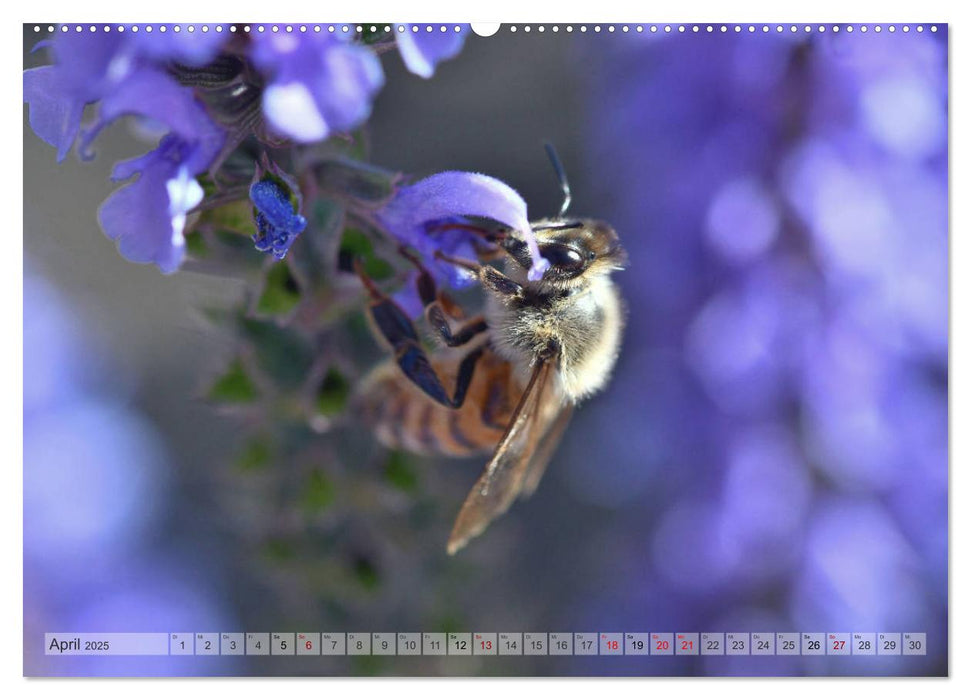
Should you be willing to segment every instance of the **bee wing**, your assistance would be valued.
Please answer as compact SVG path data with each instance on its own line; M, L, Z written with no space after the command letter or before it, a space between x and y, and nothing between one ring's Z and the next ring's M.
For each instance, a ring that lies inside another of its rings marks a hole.
M570 421L573 411L573 404L566 404L544 435L541 442L532 458L522 486L522 496L527 499L534 493Z
M468 541L482 532L492 520L506 511L521 491L528 466L540 439L546 431L546 424L538 425L544 418L542 398L549 384L548 380L556 358L549 360L538 360L522 395L513 413L508 426L487 466L467 497L457 518L448 542L447 550L451 555L463 547Z

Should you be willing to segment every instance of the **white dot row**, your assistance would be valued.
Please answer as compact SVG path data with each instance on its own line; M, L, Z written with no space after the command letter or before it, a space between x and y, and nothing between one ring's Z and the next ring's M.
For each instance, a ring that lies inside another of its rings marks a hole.
M767 25L607 25L603 27L597 24L591 27L584 25L577 27L570 25L563 27L556 25L550 26L549 30L553 32L565 31L569 33L576 31L583 33L590 31L599 33L605 30L610 33L618 31L625 33L633 31L639 33L647 32L710 33L746 32L753 33L759 32L766 33L774 31L779 34L787 31L795 33L801 30L807 33L829 31L836 33L843 31L852 33L855 29L854 25ZM925 32L925 25L857 25L859 32L873 31L879 33L885 29L894 34L898 29L907 34L913 29L918 32ZM534 30L541 33L547 32L547 27L541 25L535 26L525 25L521 27L513 24L507 28L511 32L523 31L528 33ZM929 30L936 33L939 27L930 24Z
M510 25L507 30L514 33L520 30L529 33L534 30L540 33L564 31L570 33L577 31L584 33L591 31L599 33L605 30L609 33L620 32L681 33L748 32L777 33L802 31L806 33L830 31L834 33L859 31L865 33L871 30L879 34L884 30L894 34L898 29L904 33L925 31L924 25L833 25L764 25L614 25L574 26ZM380 29L377 25L228 25L228 32L295 32L362 33L367 30L374 33ZM98 32L125 31L150 33L156 31L163 33L169 31L169 26L156 25L60 25L60 32ZM444 34L449 31L460 32L461 26L431 25L395 25L394 29L400 33L407 31L432 33L436 30ZM224 25L204 25L198 25L198 31L205 33L210 31L221 32L225 30ZM197 29L197 25L185 25L185 32L194 33ZM178 33L183 30L182 25L172 25L171 31ZM36 24L33 29L37 34L46 28ZM383 32L392 32L392 25L383 25ZM48 25L45 31L52 33L57 30L53 25ZM938 32L937 25L929 25L929 31Z
M98 31L137 32L141 31L149 33L156 31L163 33L170 31L178 33L184 30L190 33L198 31L205 33L212 31L219 32L225 31L250 33L255 32L262 33L268 31L275 33L283 32L290 33L297 32L362 33L366 31L379 32L379 25L238 25L189 25L106 25L60 25L59 29L63 34L72 31L79 33L86 31L94 33ZM463 30L461 26L431 25L395 25L395 29L400 33L410 30L415 33L422 31L429 33L436 31L445 33L451 30L457 33ZM33 32L38 33L46 29L42 25L34 25ZM392 25L384 25L380 28L385 32L392 32ZM46 31L52 33L59 28L48 24Z

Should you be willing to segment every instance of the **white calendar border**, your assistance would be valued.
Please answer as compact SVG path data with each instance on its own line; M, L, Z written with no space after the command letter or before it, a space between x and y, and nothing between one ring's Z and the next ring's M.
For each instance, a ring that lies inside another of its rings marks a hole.
M731 4L709 0L703 2L645 5L635 14L624 0L606 0L570 7L565 17L563 4L546 0L530 5L520 1L494 0L471 7L441 0L407 3L384 0L368 3L368 14L392 17L407 13L407 21L598 21L636 21L640 13L648 21L819 21L856 22L875 19L873 13L892 20L910 19L961 23L951 40L951 86L970 84L968 15L944 0L923 0L919 3L890 0L866 9L841 0L818 0L794 12L768 0L737 0ZM20 23L62 18L68 21L158 21L162 14L184 21L223 21L227 15L258 18L281 14L299 18L321 12L302 2L293 9L246 0L236 2L168 0L163 8L148 2L113 8L108 3L50 0L42 4L16 4L4 17L7 110L4 117L7 135L22 131L22 107L14 114L12 96L21 90ZM22 471L22 420L21 363L22 337L7 348L16 361L0 363L3 386L7 387L0 424L8 483L5 489L3 540L8 561L18 570L3 579L7 602L21 608L5 619L20 618L20 634L0 635L0 663L4 663L3 685L14 685L18 696L63 698L71 690L63 683L25 683L21 677L23 656L22 557ZM952 235L952 309L961 310L952 317L951 348L966 352L971 344L968 310L971 306L970 243ZM489 682L475 684L436 679L406 683L399 692L404 699L450 697L460 691L467 700L493 699L496 692L508 692L514 684L517 691L537 692L533 681L509 681L500 688ZM1 324L8 328L18 327L22 306L22 240L20 236L0 258ZM735 681L731 687L750 697L776 698L780 691L793 700L818 699L819 694L863 689L856 681L837 680L824 685L778 681ZM951 231L969 231L967 200L953 195L970 189L968 141L956 138L952 129ZM130 698L133 691L149 700L193 687L199 694L217 692L207 680L185 681L176 688L166 683L151 685L132 680L88 681L96 684L99 698ZM572 679L547 680L556 687L542 692L556 692L561 698L584 698L603 689L614 697L643 697L644 685L612 679L601 683L574 683ZM917 681L883 686L883 692L967 697L971 688L966 671L951 682ZM953 393L951 425L970 424L971 374L962 365L949 376ZM3 208L11 228L22 222L22 184L16 176L19 165L8 163L8 171L13 173L13 185L3 191ZM964 633L970 628L968 606L955 605L952 597L950 611L950 653L952 672L957 652L967 649L955 626ZM651 693L709 696L713 689L709 682L686 687L683 680L652 680ZM968 560L952 547L950 562L951 590L967 589ZM250 683L231 679L235 698L265 697L278 683ZM968 431L954 431L952 464L971 464ZM951 540L968 541L969 508L952 509ZM950 94L950 120L953 125L956 115L968 124L968 92L966 87ZM314 692L307 680L278 681L280 692ZM359 692L361 680L344 680L328 686L328 692ZM952 474L950 503L955 504L954 487L967 496L966 477ZM462 8L466 16L456 16L456 8Z

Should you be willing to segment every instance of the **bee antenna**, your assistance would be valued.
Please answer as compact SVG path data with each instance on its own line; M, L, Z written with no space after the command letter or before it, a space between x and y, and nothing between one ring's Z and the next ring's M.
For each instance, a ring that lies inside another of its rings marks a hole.
M565 170L553 144L547 141L544 145L547 154L550 160L560 184L564 197L559 213L560 218L564 217L568 209L572 199L570 187Z

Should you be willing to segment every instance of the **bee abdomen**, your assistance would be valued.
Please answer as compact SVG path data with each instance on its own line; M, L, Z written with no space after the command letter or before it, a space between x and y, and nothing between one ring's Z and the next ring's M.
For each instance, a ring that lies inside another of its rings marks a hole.
M430 455L467 456L486 453L494 449L508 422L511 410L508 398L508 373L477 371L462 407L455 409L437 403L412 384L393 363L388 362L374 370L363 386L361 403L365 420L371 425L380 442L389 448ZM451 375L447 372L440 372L445 378Z

